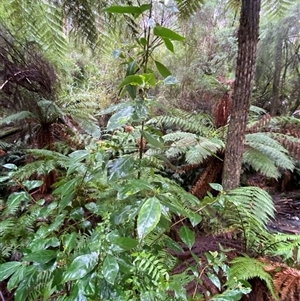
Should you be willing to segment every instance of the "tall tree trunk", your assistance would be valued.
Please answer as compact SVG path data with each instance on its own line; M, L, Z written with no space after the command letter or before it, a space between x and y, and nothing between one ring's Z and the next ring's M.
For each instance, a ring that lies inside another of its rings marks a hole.
M231 114L228 131L225 154L224 165L222 180L222 184L225 191L230 190L239 186L240 180L242 157L245 134L247 118L250 105L250 98L252 83L254 75L256 56L256 52L258 40L259 22L259 16L261 4L261 0L242 0L242 5L240 19L240 24L238 34L238 53L234 89L233 93Z

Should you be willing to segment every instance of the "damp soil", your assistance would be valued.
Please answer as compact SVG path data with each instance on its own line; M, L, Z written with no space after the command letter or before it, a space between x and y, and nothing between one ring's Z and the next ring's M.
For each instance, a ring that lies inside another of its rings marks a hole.
M300 189L298 189L282 193L271 193L272 198L273 198L276 210L274 220L269 222L268 227L271 232L279 233L296 234L300 234Z

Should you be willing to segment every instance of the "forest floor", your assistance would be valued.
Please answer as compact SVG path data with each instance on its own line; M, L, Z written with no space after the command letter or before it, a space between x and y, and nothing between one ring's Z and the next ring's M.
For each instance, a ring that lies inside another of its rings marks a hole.
M300 234L300 189L296 189L298 190L293 190L282 193L274 192L270 193L273 198L276 210L275 219L269 222L268 227L271 232L279 232L291 234Z

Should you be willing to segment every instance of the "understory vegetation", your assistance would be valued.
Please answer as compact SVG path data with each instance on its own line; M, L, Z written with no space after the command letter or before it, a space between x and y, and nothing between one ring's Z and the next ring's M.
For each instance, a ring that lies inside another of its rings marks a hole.
M300 299L299 235L273 231L269 225L276 217L276 209L273 196L299 187L300 133L299 29L300 1L263 1L260 25L260 40L257 46L256 69L242 148L240 186L227 190L222 185L226 147L231 133L228 126L235 104L232 97L235 87L235 64L238 52L237 35L241 1L100 1L34 1L4 0L0 5L0 104L2 108L0 115L0 301L34 301L43 300L72 301L180 300L245 301L291 301Z

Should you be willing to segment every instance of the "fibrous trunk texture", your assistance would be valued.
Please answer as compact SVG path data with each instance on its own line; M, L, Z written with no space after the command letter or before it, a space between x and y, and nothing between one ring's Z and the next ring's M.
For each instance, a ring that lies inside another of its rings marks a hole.
M239 186L240 180L242 157L247 118L250 105L250 100L251 88L254 75L256 56L256 52L258 40L259 24L259 16L261 4L261 0L243 0L242 5L240 19L240 25L238 33L238 53L236 69L236 74L233 94L231 115L229 124L225 155L222 183L224 190L228 191Z

